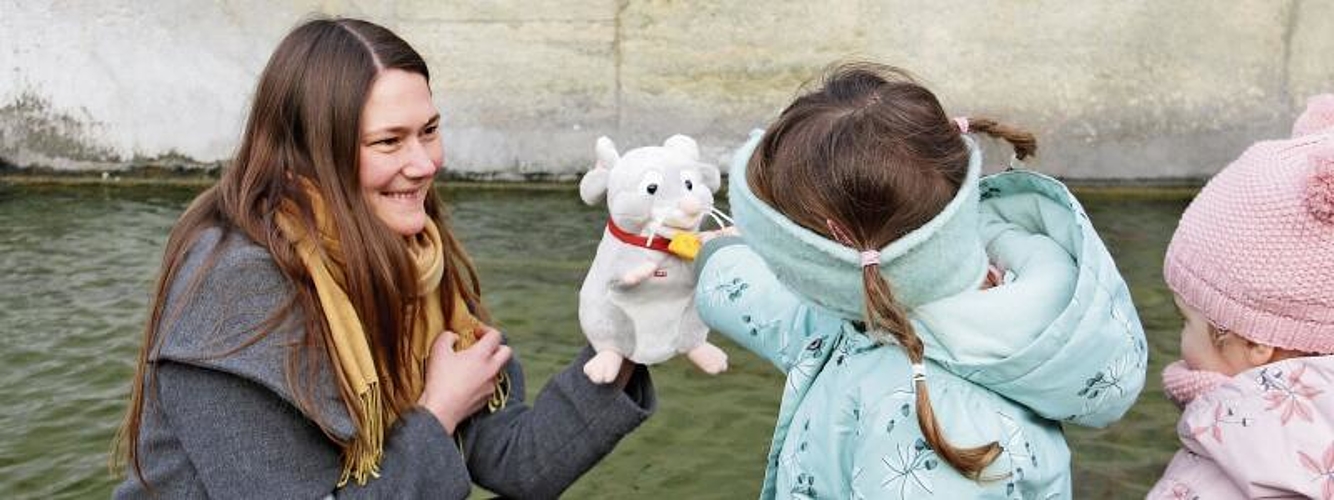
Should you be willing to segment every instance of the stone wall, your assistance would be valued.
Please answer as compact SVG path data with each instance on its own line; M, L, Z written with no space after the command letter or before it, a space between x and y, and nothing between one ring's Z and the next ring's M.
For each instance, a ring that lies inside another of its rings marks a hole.
M257 75L280 37L312 13L363 17L394 29L429 60L438 103L444 114L450 171L469 177L502 179L572 177L589 166L595 137L608 134L623 148L658 142L677 132L697 137L707 157L721 160L753 128L773 118L803 83L835 59L864 58L905 66L929 84L952 113L993 116L1039 133L1039 169L1070 178L1106 180L1199 178L1214 173L1254 140L1285 136L1308 94L1334 91L1334 1L1205 0L1096 2L939 0L720 2L584 0L537 2L502 0L479 2L286 0L49 2L0 0L0 160L0 164L103 171L141 164L213 166L231 156Z

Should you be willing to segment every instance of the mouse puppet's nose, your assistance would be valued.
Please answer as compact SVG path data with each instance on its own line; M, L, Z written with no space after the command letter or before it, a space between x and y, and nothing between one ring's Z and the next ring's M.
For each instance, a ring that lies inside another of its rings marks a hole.
M700 214L703 210L703 204L698 201L691 198L684 198L678 202L678 208L687 215L692 216Z

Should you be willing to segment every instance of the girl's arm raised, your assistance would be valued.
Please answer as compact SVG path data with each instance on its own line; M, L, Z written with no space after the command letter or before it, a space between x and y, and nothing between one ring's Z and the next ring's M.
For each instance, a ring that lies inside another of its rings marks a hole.
M700 316L707 325L776 365L780 370L787 371L804 345L803 339L816 333L837 331L841 323L840 319L803 301L780 283L760 257L734 235L710 239L701 250L695 264L698 280L696 287L696 303Z

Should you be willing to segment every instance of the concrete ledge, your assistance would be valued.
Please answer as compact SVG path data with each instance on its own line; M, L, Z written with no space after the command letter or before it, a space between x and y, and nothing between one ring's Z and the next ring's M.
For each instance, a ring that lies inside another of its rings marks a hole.
M120 0L98 3L0 2L0 116L0 162L78 171L126 170L148 159L169 157L193 168L216 166L231 156L259 70L282 35L312 13L364 17L395 30L423 53L432 69L436 103L444 112L447 155L452 175L478 179L572 179L591 165L594 138L607 134L625 148L654 144L677 132L695 136L705 158L722 164L751 128L768 123L802 85L833 60L863 58L904 66L927 82L952 114L989 116L1033 130L1039 137L1038 169L1064 177L1085 179L1204 178L1219 170L1253 141L1286 136L1307 95L1334 91L1334 2L1252 0L1094 3L1045 0L1008 3L959 0L856 2L639 2L600 0L463 2L336 0L130 2Z

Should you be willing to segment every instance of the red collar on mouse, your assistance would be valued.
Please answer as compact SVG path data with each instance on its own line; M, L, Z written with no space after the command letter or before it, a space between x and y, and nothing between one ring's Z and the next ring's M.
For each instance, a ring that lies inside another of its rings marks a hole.
M608 219L607 226L608 231L617 239L630 245L654 250L671 254L669 247L671 243L671 239L663 236L654 236L651 245L648 238L630 233L616 225L613 220Z

